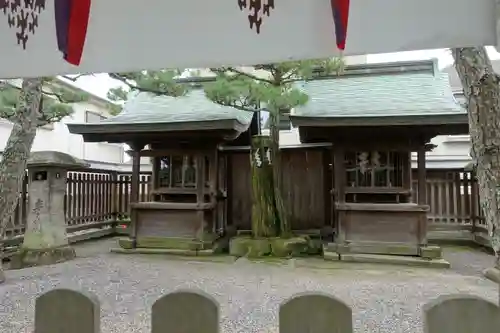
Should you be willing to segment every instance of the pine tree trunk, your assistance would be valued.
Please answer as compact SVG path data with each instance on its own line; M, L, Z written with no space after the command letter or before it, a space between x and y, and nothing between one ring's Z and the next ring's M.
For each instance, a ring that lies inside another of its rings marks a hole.
M279 131L280 115L279 111L272 111L270 114L270 132L271 146L272 166L274 186L274 194L277 218L279 222L279 235L286 238L291 236L291 229L287 212L284 203L282 189L283 189L282 182L282 160L279 145Z
M496 266L500 269L500 85L500 77L494 72L485 48L457 48L452 50L455 61L455 66L461 81L467 101L471 142L472 146L471 155L476 164L481 207L488 225L492 246L496 255Z
M42 94L42 78L24 79L16 110L15 121L0 162L0 235L4 236L7 225L14 213L19 200L19 195L21 192L27 163L34 139L36 135L37 122ZM5 279L2 270L0 261L0 282Z
M277 233L276 212L274 199L273 174L268 153L270 146L270 140L268 136L254 136L252 139L251 160L252 194L252 231L253 237L258 238L276 237Z

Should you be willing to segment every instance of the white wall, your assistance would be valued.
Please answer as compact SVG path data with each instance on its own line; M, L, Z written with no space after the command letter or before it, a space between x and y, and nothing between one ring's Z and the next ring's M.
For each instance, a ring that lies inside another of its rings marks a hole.
M109 163L119 164L124 162L124 150L123 145L104 143L84 143L82 136L69 133L68 129L65 123L74 122L81 123L85 122L85 112L90 111L109 116L105 107L101 102L95 102L91 100L88 102L74 104L74 112L71 116L64 118L62 122L57 123L44 127L38 129L33 146L32 151L53 150L63 152L85 160L94 161L95 167L104 167ZM12 128L12 124L6 120L0 119L0 150L4 149Z
M455 136L437 136L430 142L438 147L433 150L426 153L426 164L428 168L463 168L472 160L470 156L470 137L467 135L459 135ZM416 167L416 152L412 156L412 163L413 167Z

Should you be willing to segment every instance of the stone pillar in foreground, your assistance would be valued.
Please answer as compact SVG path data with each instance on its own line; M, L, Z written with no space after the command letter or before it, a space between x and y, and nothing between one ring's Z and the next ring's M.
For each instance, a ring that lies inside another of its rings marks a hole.
M29 204L26 229L23 243L13 261L13 268L52 264L75 258L75 251L70 246L68 241L64 208L65 192L66 194L67 171L81 169L89 166L85 162L64 153L52 151L42 151L32 153L28 161L28 200Z

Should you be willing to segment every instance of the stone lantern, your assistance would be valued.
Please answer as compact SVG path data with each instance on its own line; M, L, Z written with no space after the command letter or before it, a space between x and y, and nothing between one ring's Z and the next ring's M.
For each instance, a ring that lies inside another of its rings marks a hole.
M30 266L51 264L66 261L75 257L75 250L70 247L66 231L66 224L64 208L64 204L66 189L67 171L80 169L88 167L87 163L68 154L54 151L42 151L32 153L28 161L28 200L29 204L26 229L23 242L17 255L12 263L15 268Z

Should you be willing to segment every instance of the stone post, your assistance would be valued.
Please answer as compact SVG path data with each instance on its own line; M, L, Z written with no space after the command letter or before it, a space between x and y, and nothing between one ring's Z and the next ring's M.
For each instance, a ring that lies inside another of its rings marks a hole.
M33 152L28 161L28 200L29 204L26 229L23 243L13 261L13 268L52 264L75 258L75 251L69 244L66 229L66 222L64 206L67 178L67 171L81 169L89 166L84 162L65 153L51 151Z

